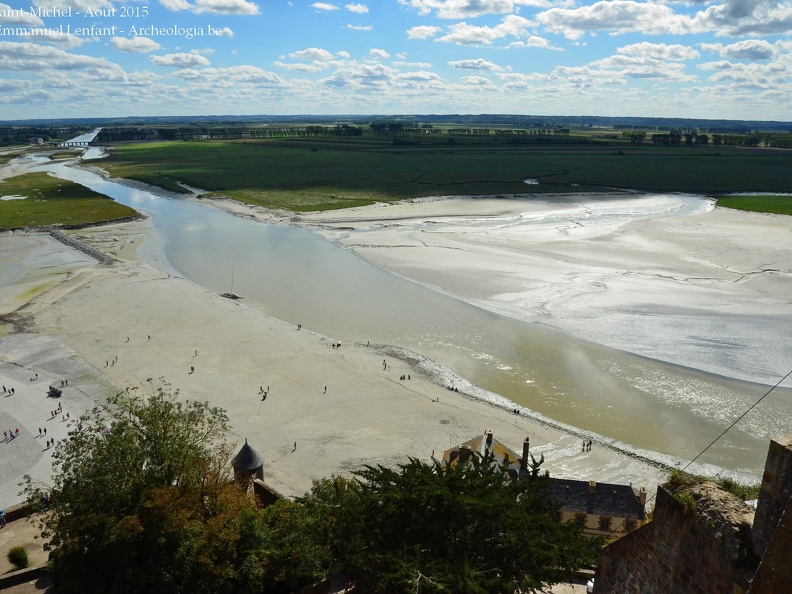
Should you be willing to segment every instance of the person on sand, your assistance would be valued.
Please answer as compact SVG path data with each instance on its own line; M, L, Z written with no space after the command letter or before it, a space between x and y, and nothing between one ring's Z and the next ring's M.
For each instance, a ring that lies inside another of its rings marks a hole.
M292 453L296 451L297 447L297 443L295 440L293 448Z
M191 366L190 368L190 372L189 372L190 374L194 373L194 366Z

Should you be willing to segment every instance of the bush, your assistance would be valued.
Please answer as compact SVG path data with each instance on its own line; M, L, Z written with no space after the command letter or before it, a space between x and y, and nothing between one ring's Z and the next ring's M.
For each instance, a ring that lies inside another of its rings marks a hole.
M10 562L14 565L16 569L22 569L29 566L29 561L28 554L25 548L21 546L15 546L10 549L7 554L9 562Z

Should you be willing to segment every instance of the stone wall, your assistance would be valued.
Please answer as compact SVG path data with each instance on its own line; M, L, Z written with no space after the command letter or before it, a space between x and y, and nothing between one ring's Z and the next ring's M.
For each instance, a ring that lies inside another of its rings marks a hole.
M768 452L754 523L754 547L759 556L763 555L772 538L777 525L792 495L792 436L785 437L771 440Z
M688 499L690 505L684 506L662 487L658 489L654 520L602 549L597 567L595 594L666 594L671 593L716 594L746 592L748 582L742 571L744 565L751 557L750 519L752 515L751 508L735 497L718 489L711 482L696 486Z

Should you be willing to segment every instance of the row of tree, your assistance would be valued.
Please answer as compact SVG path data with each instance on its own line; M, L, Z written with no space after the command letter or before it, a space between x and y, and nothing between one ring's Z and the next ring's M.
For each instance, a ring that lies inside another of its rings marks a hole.
M55 450L53 485L37 485L27 476L25 488L29 501L40 508L49 501L40 519L58 592L235 594L288 593L339 572L356 583L359 592L532 592L561 580L593 559L595 544L582 537L579 525L556 523L553 514L559 508L545 493L546 478L537 472L522 480L506 481L506 465L498 466L491 456L474 457L470 465L448 468L435 460L427 462L411 459L395 468L367 465L351 478L333 477L315 482L311 491L297 501L281 501L262 510L230 479L229 446L222 438L229 428L225 412L206 404L181 400L165 383L150 382L146 395L132 389L110 400L111 415L101 410L83 418L80 431L75 431Z

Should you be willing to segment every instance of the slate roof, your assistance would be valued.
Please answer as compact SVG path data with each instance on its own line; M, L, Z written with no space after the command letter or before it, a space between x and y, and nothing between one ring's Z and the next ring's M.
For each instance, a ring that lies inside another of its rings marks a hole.
M249 472L263 466L264 462L263 458L253 447L249 445L246 438L244 445L232 460L233 467L236 472Z
M639 520L645 519L645 511L631 486L605 483L596 483L595 492L591 493L589 481L554 478L548 488L551 496L562 504L562 509L576 513L614 517L633 518Z
M472 452L483 456L489 451L494 455L496 464L501 464L504 460L508 459L510 463L508 470L509 475L515 478L521 476L520 469L521 456L502 442L493 437L491 433L485 433L445 451L442 460L446 465L455 466L459 457L460 449L464 447L469 448Z

